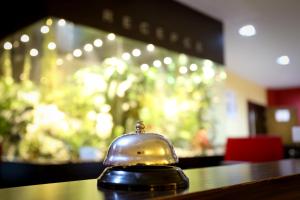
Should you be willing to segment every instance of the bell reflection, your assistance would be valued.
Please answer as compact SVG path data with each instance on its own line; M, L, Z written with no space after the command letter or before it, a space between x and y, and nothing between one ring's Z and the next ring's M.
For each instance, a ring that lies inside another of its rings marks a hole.
M105 200L131 200L136 196L140 199L148 199L158 197L162 197L167 196L184 193L187 190L176 190L158 191L129 191L115 190L101 189L101 192L103 192Z

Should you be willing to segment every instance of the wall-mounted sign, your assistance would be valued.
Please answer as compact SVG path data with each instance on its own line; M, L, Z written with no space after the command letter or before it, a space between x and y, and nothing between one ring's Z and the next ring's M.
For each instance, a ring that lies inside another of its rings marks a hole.
M290 111L287 109L279 109L275 111L275 120L278 122L289 122L290 120Z
M86 0L82 1L60 0L45 0L36 2L26 1L20 8L16 8L11 4L12 9L7 10L16 10L21 18L17 20L14 12L10 13L1 14L6 20L7 27L2 34L0 30L0 37L8 33L8 31L16 31L17 26L24 26L34 22L43 17L50 16L62 18L84 25L111 32L142 41L194 56L210 59L223 65L223 31L221 22L202 14L172 0L154 1L128 0L116 1L118 0ZM17 0L15 3L20 4Z

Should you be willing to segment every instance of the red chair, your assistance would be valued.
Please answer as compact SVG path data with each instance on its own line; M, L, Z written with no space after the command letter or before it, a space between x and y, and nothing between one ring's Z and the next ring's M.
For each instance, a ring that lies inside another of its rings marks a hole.
M225 156L225 161L237 161L258 162L262 162L279 160L283 158L283 148L282 141L280 137L270 136L256 136L258 137L244 138L228 138L227 140Z

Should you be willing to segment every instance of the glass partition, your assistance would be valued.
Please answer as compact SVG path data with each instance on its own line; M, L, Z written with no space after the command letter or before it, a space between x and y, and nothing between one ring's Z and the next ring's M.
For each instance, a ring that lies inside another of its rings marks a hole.
M0 138L2 142L4 158L9 159L17 159L31 161L74 161L86 159L102 159L109 145L113 139L125 133L134 131L136 121L143 120L148 132L154 132L162 134L171 140L179 156L189 156L202 155L213 149L216 138L220 136L218 129L220 122L218 118L220 103L218 92L222 87L226 74L223 67L209 60L197 58L175 52L156 46L133 40L114 34L71 23L62 19L48 18L9 36L1 41L0 60L1 77L0 82Z

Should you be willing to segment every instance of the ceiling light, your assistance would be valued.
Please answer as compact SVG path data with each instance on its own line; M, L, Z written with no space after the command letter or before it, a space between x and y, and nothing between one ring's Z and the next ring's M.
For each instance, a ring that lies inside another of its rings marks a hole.
M84 49L86 52L90 52L93 51L93 45L89 43L88 43L84 45Z
M276 64L283 65L288 65L290 62L290 60L288 56L284 55L279 57L278 57L276 61L278 63Z
M50 42L48 45L48 49L51 50L52 50L56 49L56 44L54 42Z
M161 67L162 64L160 60L155 60L153 63L153 65L157 68Z
M80 49L76 49L73 51L73 55L76 57L80 57L82 55L82 51Z
M95 47L101 47L103 45L103 41L100 39L96 39L96 41L95 39L93 43Z
M190 65L190 70L193 71L197 71L198 67L196 63L195 65L194 63Z
M141 51L139 49L135 49L132 51L132 55L136 57L140 56L141 55Z
M45 25L40 28L41 33L45 34L49 32L49 27Z
M239 33L241 36L250 37L255 35L256 34L256 30L254 26L252 25L244 25L246 26L242 26L239 30Z
M30 50L30 55L33 57L37 56L39 53L37 49L34 48Z
M152 44L148 44L146 48L147 48L147 51L151 52L155 50L155 46Z
M169 57L165 57L163 61L166 65L171 64L172 63L172 59Z
M182 74L186 74L188 71L188 70L186 66L182 66L179 68L179 72Z
M107 39L111 41L115 40L115 36L116 37L114 33L110 33L107 35Z
M147 64L142 64L140 67L142 71L147 71L149 69L149 65Z
M23 34L23 36L22 34L20 38L21 42L27 43L25 42L29 42L30 39L28 35L27 34Z
M206 58L203 62L203 66L206 67L212 67L213 66L213 62L211 60L207 59Z
M12 43L7 41L7 42L4 43L3 47L5 50L9 50L12 49Z
M66 21L64 19L60 19L58 22L58 25L61 26L65 26L66 25Z
M46 25L51 26L53 22L54 21L50 18L49 17L46 21Z

